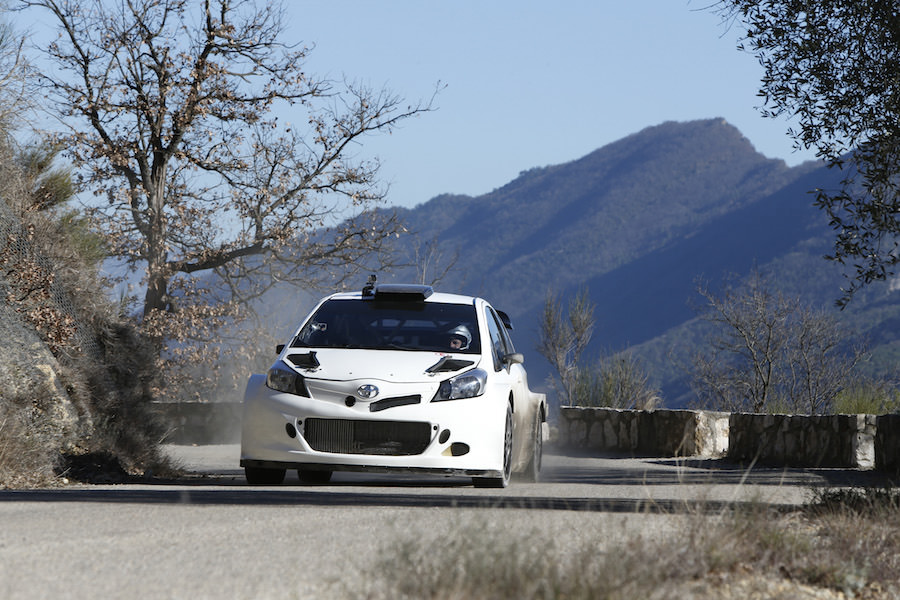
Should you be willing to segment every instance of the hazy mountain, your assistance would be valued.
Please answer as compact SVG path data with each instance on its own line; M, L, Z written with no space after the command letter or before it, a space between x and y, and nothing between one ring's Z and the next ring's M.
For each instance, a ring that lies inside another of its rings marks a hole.
M754 266L771 275L785 291L829 307L839 295L841 277L836 267L821 257L829 251L831 240L825 216L812 205L811 189L836 184L836 174L814 162L792 168L758 153L737 129L720 119L653 126L566 164L529 169L504 186L480 197L444 195L401 213L409 227L425 241L437 240L444 261L458 250L460 258L452 272L437 285L438 289L482 295L510 314L517 326L514 339L526 356L532 385L542 385L549 368L535 350L539 312L549 289L566 298L585 286L597 306L597 322L591 354L634 347L663 389L669 406L684 403L685 382L676 357L689 353L698 277L714 286L729 274L745 275ZM881 360L892 354L898 317L886 285L867 290L841 317L861 331L878 331ZM381 276L381 280L412 278L412 272Z

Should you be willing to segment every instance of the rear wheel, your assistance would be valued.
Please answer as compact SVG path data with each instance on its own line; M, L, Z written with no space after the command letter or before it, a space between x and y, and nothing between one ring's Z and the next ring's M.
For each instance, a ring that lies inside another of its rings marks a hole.
M298 477L300 482L304 484L325 484L329 482L332 476L332 471L320 470L298 470Z
M512 413L511 408L507 408L503 450L503 469L501 477L477 477L473 478L473 486L481 488L504 488L508 486L511 474L512 442Z
M532 482L538 482L542 465L543 438L542 431L542 421L539 409L535 416L532 434L532 453L531 458L523 474L523 478L527 481Z
M273 469L257 467L245 467L245 477L248 483L252 485L274 485L281 484L284 480L287 469Z

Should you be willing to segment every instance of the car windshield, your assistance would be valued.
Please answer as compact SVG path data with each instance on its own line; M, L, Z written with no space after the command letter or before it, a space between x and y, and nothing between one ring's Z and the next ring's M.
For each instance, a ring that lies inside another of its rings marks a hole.
M455 304L432 302L387 302L353 299L336 299L325 302L305 324L292 343L291 347L345 348L480 353L480 348L476 312L473 304Z

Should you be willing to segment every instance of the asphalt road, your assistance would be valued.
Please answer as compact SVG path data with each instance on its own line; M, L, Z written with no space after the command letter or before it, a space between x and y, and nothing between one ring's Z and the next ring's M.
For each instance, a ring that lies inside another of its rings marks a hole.
M270 487L247 486L239 466L237 445L197 447L169 446L167 450L191 472L183 480L163 485L76 485L47 490L0 491L0 598L311 598L357 597L385 552L404 539L426 540L439 551L444 537L467 526L529 530L536 545L550 539L573 544L589 540L599 545L636 535L658 535L689 515L712 514L739 503L760 502L787 510L809 500L815 487L879 483L876 474L849 470L745 469L716 460L597 458L547 455L542 483L515 482L505 490L475 489L468 479L336 473L330 485L300 486L291 472L285 485Z

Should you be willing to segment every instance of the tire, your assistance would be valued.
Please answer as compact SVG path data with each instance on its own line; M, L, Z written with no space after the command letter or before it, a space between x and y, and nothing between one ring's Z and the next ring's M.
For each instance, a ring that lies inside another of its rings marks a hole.
M535 416L532 434L532 456L522 476L525 481L532 482L538 482L540 477L540 472L542 465L543 444L542 425L540 410L537 410Z
M477 477L473 478L473 486L480 488L506 488L509 483L511 475L512 445L512 415L511 408L507 407L503 454L503 472L501 477Z
M318 470L298 470L297 472L300 483L305 484L327 484L331 479L332 475L332 471Z
M287 469L273 469L257 467L245 467L245 477L248 483L252 485L277 485L283 483Z

